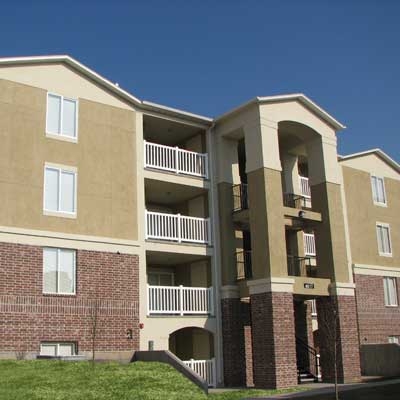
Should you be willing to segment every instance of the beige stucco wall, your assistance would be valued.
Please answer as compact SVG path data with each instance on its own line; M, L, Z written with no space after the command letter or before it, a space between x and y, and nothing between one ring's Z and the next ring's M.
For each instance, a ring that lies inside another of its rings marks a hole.
M132 107L92 81L88 79L69 67L65 64L47 64L41 63L39 64L14 66L8 65L0 66L0 79L8 80L47 90L67 97L85 99L121 108L131 109Z
M46 119L46 90L0 79L0 192L3 205L0 210L0 225L59 232L133 240L137 240L136 173L135 118L134 111L82 99L75 94L79 101L78 144L46 137L45 129ZM77 216L73 219L43 215L43 206L44 166L46 162L77 168Z
M400 267L400 249L398 245L400 241L400 180L386 177L384 180L387 199L387 207L378 206L373 203L370 175L370 173L365 171L343 166L343 174L345 189L352 259L353 264L357 264L376 265L390 267ZM392 257L379 256L376 229L376 222L381 222L390 224L390 228L392 249ZM376 172L376 167L372 169ZM384 169L379 169L379 172Z

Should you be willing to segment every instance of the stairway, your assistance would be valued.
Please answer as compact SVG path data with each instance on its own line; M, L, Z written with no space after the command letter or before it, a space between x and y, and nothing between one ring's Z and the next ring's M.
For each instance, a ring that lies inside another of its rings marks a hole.
M297 367L298 383L300 384L305 383L318 382L320 378L320 370L319 355L315 349L311 347L306 343L298 337L296 337L296 347Z

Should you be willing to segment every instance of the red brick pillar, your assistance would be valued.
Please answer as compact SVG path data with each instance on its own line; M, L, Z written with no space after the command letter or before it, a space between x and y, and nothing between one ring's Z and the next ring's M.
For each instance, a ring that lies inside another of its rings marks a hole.
M246 367L244 341L241 303L239 298L227 297L229 298L222 298L221 303L222 330L223 350L224 380L224 385L228 387L234 387L245 386L246 382Z
M335 320L336 322L337 371L338 377L338 382L343 383L360 381L361 376L360 369L359 346L356 311L355 296L347 295L336 295L328 297L321 297L317 299L318 324L320 345L322 381L327 382L334 382L334 343L335 339L333 333L335 329Z
M293 293L281 292L264 292L258 293L250 289L252 324L253 354L253 375L254 383L256 387L273 389L278 388L285 388L297 385L297 376L296 353L293 300Z

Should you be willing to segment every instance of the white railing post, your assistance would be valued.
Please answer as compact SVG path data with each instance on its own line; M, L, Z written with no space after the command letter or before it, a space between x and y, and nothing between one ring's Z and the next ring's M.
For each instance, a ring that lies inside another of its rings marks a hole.
M146 209L145 211L145 239L148 239L148 223L147 218L148 220L148 213Z
M181 243L182 241L181 223L181 215L179 212L177 215L177 232L178 242Z
M207 230L207 244L210 245L211 245L211 222L210 218L207 218L206 221L207 227L206 232Z
M146 140L143 140L144 148L144 166L146 169L147 165L147 151Z
M175 147L175 169L177 174L179 174L180 170L179 165L179 149L176 145Z
M183 287L181 284L179 287L179 295L180 311L180 315L183 316L184 314L184 298Z

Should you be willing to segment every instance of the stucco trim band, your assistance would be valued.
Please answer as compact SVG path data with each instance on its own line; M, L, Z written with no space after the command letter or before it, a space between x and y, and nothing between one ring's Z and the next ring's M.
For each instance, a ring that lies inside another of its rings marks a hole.
M329 291L331 295L342 296L354 296L355 294L355 285L354 283L336 282L332 282L329 287Z
M396 267L387 267L375 265L355 264L353 264L353 270L354 274L362 275L385 276L400 277L400 266Z
M239 298L240 296L240 294L239 287L235 285L226 285L221 287L221 299Z
M262 293L277 292L293 293L294 287L295 279L291 278L281 277L272 277L270 278L247 281L247 286L249 287L249 291L250 295Z

